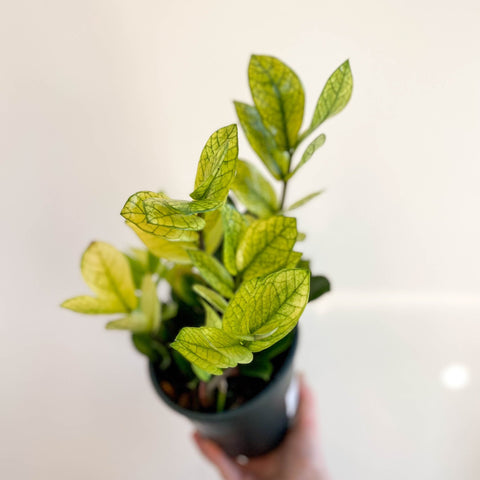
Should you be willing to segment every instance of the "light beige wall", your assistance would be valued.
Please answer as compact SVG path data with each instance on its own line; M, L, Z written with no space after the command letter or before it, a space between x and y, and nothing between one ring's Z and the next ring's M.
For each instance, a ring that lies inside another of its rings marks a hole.
M419 347L415 342L415 324L402 333L409 348L395 350L391 361L400 363L423 344L425 359L439 358L411 388L421 398L435 398L438 371L453 360L478 363L478 356L461 358L462 344L479 332L472 318L479 309L480 255L478 134L480 130L480 61L478 56L480 8L477 1L330 1L306 0L180 1L145 0L17 1L2 4L0 16L0 172L3 220L0 237L2 262L0 317L0 477L12 479L141 478L171 478L211 478L211 470L200 461L189 444L171 445L172 436L184 443L188 427L158 406L144 375L143 362L130 348L125 336L103 332L103 319L81 318L57 308L62 299L85 290L78 271L78 258L91 239L103 239L122 248L135 241L118 214L127 196L137 190L163 188L175 197L186 197L191 189L196 161L210 132L235 120L232 99L249 100L245 69L251 52L277 55L297 71L307 91L307 117L327 77L345 58L350 58L355 80L354 95L345 112L324 124L327 143L295 179L290 201L324 186L328 193L299 212L301 229L309 234L304 246L316 269L331 276L336 292L309 314L326 320L347 311L347 326L365 325L364 336L382 341L381 318L395 330L403 316L391 313L406 308L408 318L443 318L440 346L434 342L436 323L428 323L432 337L425 330ZM400 463L394 474L374 470L375 459L356 461L342 457L341 451L356 452L348 425L328 423L327 446L333 470L347 478L428 478L434 470L439 480L455 479L447 468L437 472L414 455L409 460L423 476L410 476ZM320 392L328 381L311 364L337 360L335 354L302 358ZM377 363L377 396L394 391L381 372L382 357ZM410 420L415 438L415 406L407 403L393 421ZM359 383L357 391L372 422L378 421L373 404ZM346 384L356 385L356 363L354 358L341 371ZM450 427L441 422L440 434L429 439L433 453ZM307 332L329 335L329 330L306 321ZM480 474L469 458L458 457L467 471ZM474 409L467 407L462 421L469 425ZM184 447L192 460L189 464L178 459ZM328 405L332 417L340 414L333 399ZM242 156L253 157L242 136ZM475 440L473 432L461 447L468 450ZM332 338L341 345L342 330L336 330ZM461 397L473 402L473 387ZM368 329L368 319L379 317L379 323ZM422 453L423 442L412 449Z

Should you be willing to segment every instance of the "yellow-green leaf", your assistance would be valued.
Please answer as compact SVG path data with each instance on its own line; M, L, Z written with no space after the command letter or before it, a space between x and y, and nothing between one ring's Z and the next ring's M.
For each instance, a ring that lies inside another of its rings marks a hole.
M107 314L125 312L125 305L115 296L94 297L92 296L78 296L67 300L62 303L61 307L80 313L89 314Z
M190 215L209 212L218 209L223 203L216 200L212 200L210 199L194 201L177 200L171 199L165 196L164 198L154 198L145 200L147 203L154 202L152 203L159 202L161 205L169 207L178 213L181 213L185 215Z
M205 226L202 232L205 251L210 254L215 253L219 246L222 240L223 234L222 218L221 209L218 209L213 211L209 212L204 215Z
M252 361L253 357L251 352L240 344L238 339L229 335L220 329L211 327L185 327L179 333L171 346L185 357L185 358L198 367L214 375L221 375L224 368L234 367L239 363L248 363Z
M288 171L289 165L289 154L278 147L273 136L263 124L257 109L253 106L239 102L234 102L238 118L247 139L250 144L259 157L273 176L278 180L282 179Z
M332 74L326 83L322 91L315 108L313 118L311 124L306 133L301 136L303 137L312 132L322 123L328 118L340 112L347 104L351 97L353 86L353 78L348 59Z
M242 284L230 302L223 316L223 329L232 336L255 336L259 339L253 341L247 345L251 351L256 352L263 350L277 342L290 332L296 325L308 301L310 282L310 274L307 270L295 269L285 269L263 277L256 278Z
M232 206L226 203L222 210L222 216L224 233L223 254L223 263L230 274L235 275L237 274L236 257L237 248L241 238L247 227L246 219Z
M205 313L205 326L218 328L222 329L222 321L220 317L214 309L206 302L202 300L200 300L203 307L204 307Z
M248 73L250 88L255 105L265 126L273 135L277 144L281 150L289 151L296 143L297 135L302 123L304 110L304 91L298 76L286 65L276 58L269 56L252 55L249 65Z
M302 206L311 200L324 192L324 190L320 190L315 192L314 192L304 197L291 205L291 206L286 210L291 211L298 208Z
M193 290L201 297L205 300L216 309L223 314L227 306L227 302L223 297L213 290L203 285L197 284L193 286Z
M312 157L316 150L320 148L325 142L326 138L325 134L321 134L312 141L308 146L302 156L300 161L293 171L288 174L287 178L290 178Z
M197 245L191 242L174 242L144 231L132 223L127 222L127 224L138 236L153 255L166 260L181 264L190 264L191 262L187 252L187 250L196 249Z
M289 256L286 262L285 263L284 267L288 269L289 268L295 268L297 267L300 260L301 260L302 254L303 253L299 252L292 251Z
M296 219L291 217L276 216L263 220L258 220L248 227L243 236L238 247L236 258L237 267L239 272L243 272L243 279L247 280L258 276L262 276L275 271L284 266L292 250L297 238Z
M136 333L140 333L149 332L151 329L151 325L149 320L146 315L142 312L135 311L130 314L122 318L108 322L106 325L106 329L124 330L128 330Z
M140 309L146 317L150 326L149 331L156 332L160 326L161 316L161 306L159 301L155 282L153 280L151 275L148 274L143 277L141 289L142 293L140 300Z
M226 199L235 174L237 157L238 157L238 136L236 124L233 124L222 128L213 133L207 142L202 152L198 166L195 182L195 189L190 196L196 200L205 200L203 199L216 200L222 202Z
M157 223L148 223L145 202L155 200L164 201L169 198L165 194L148 191L142 191L136 193L129 197L122 210L121 214L129 224L134 224L141 230L150 234L163 237L168 240L174 241L193 242L198 240L198 235L197 231L174 228Z
M191 364L192 370L199 380L203 382L207 382L210 380L212 375L194 364Z
M205 225L204 219L194 214L186 215L181 213L162 199L157 199L153 198L144 201L145 210L147 222L150 224L176 230L192 230L197 231L203 229Z
M128 312L136 308L137 304L137 298L135 294L135 288L129 264L125 255L109 244L102 242L92 242L83 254L81 262L81 269L84 280L89 287L102 301L106 309L106 303L110 303L110 309L115 308L117 312ZM72 302L68 308L71 308Z
M233 191L242 204L246 206L249 211L261 218L268 217L276 213L278 208L278 202L276 194L271 184L267 181L256 167L248 162L239 159L237 166L237 172L235 180L232 186Z
M203 279L214 289L220 293L223 297L231 298L233 295L234 282L232 277L221 263L214 257L200 250L193 250L188 252L193 264L198 270Z

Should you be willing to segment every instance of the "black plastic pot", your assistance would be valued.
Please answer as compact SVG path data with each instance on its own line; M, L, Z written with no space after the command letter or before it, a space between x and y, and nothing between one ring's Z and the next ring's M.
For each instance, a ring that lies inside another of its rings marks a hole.
M206 413L189 410L181 407L170 399L159 385L160 381L154 364L150 363L149 368L151 380L158 394L169 407L189 419L195 426L202 436L215 441L231 456L244 455L248 457L259 456L275 448L282 440L288 428L293 412L288 410L295 410L298 397L297 385L293 380L293 363L298 341L298 329L284 361L269 384L253 398L238 408L218 413ZM290 404L287 409L287 400Z

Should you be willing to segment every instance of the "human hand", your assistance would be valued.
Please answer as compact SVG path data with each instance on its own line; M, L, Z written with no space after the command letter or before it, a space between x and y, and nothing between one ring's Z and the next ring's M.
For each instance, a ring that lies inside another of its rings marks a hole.
M294 424L287 434L281 445L274 450L262 456L250 459L245 465L241 465L229 456L215 443L200 436L198 432L194 432L194 440L204 456L216 466L225 480L327 480L319 449L317 434L315 407L313 393L300 376L300 387L299 406L296 419Z

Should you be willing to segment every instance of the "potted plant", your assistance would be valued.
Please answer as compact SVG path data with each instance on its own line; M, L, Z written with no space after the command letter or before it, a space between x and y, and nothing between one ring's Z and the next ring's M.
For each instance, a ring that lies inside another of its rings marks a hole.
M297 323L306 305L331 289L326 277L311 275L309 263L296 246L305 236L297 230L297 221L291 212L322 193L318 190L287 206L286 193L290 181L325 141L324 133L317 136L297 158L299 147L325 120L341 111L350 99L353 84L349 61L344 62L329 78L320 95L310 125L300 133L304 114L304 92L298 76L286 65L274 57L253 55L249 63L248 77L254 105L234 102L239 121L249 143L275 181L279 182L280 195L255 165L238 157L237 125L232 124L215 131L208 140L200 156L191 200L174 200L163 192L141 191L129 197L121 212L128 226L134 230L145 246L123 253L104 242L92 242L82 256L81 271L94 296L78 296L65 301L61 306L80 313L121 315L107 323L106 329L130 330L135 348L148 357L152 381L161 398L175 410L190 418L202 434L220 443L231 454L259 455L274 447L281 439L287 428L285 397L292 375L292 364L297 342ZM159 298L160 285L168 285L168 294Z

